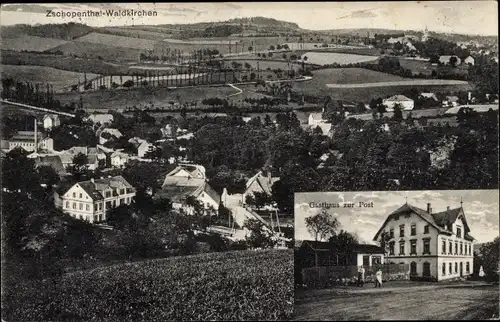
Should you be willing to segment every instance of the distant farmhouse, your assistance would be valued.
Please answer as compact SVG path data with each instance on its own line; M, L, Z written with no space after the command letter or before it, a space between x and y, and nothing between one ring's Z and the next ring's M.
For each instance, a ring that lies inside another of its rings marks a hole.
M43 125L44 129L51 129L60 125L60 119L58 115L54 114L48 114L44 116L43 121Z
M394 95L394 96L387 98L383 100L383 105L387 106L386 107L386 111L388 112L392 112L394 111L394 107L398 104L401 106L402 110L413 110L414 106L414 100L411 99L403 95Z
M454 55L444 55L439 57L439 62L444 65L448 65L452 63L450 61L453 56L456 60L455 66L456 65L460 65L461 63L461 59L458 57Z
M385 259L396 264L401 263L410 265L410 276L414 278L422 278L439 281L472 275L473 269L473 248L474 238L470 235L470 231L462 205L458 208L452 209L448 208L440 212L434 212L429 202L426 210L410 205L406 203L390 214L374 237L374 241L380 241L384 232L388 249L388 254Z

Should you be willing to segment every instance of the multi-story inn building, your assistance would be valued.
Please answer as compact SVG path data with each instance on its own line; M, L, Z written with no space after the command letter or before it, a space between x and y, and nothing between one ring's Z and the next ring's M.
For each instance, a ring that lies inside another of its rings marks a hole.
M116 176L102 179L93 179L76 183L65 193L61 197L56 203L65 212L76 218L88 221L92 223L99 222L106 220L106 211L114 207L124 204L130 204L136 192L134 188L121 176Z
M471 275L473 271L473 246L474 238L469 234L470 230L461 204L460 208L452 209L448 207L445 211L432 213L431 203L427 204L427 211L406 203L389 215L375 236L373 241L380 241L383 235L387 236L386 241L387 249L386 262L410 264L410 275L414 277L422 277L438 281Z

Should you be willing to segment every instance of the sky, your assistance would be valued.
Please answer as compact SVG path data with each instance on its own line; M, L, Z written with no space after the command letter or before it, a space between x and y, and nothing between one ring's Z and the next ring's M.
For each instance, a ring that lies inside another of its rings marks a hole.
M373 202L373 208L358 207L354 208L331 208L327 211L335 216L341 224L340 228L357 235L361 243L370 243L374 245L373 238L384 222L388 215L408 201L408 204L427 210L427 203L431 203L432 212L440 212L445 210L448 205L451 209L460 207L460 201L462 197L464 213L471 230L470 235L476 239L476 243L490 242L499 235L499 190L440 190L436 191L360 192L321 192L295 193L295 240L314 240L313 236L308 233L305 223L305 219L320 212L322 208L311 208L309 203L336 203L353 202L358 206L360 201L367 203Z
M73 4L69 3L57 4L14 4L2 5L0 19L1 25L49 23L79 22L94 26L148 25L223 21L234 18L260 16L297 23L301 28L313 30L356 28L374 28L408 30L423 30L427 27L430 31L485 35L498 35L498 5L496 1L435 1L367 2L270 2L266 3L260 2L174 3L103 3ZM94 9L136 9L157 10L158 17L134 18L128 17L124 18L108 17L72 18L45 17L47 9L69 11Z

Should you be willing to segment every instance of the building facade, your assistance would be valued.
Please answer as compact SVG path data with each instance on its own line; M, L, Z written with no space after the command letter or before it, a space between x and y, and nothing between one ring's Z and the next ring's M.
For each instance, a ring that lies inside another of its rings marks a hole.
M386 111L388 112L392 112L394 111L394 107L398 104L400 105L402 110L413 110L414 106L414 100L411 99L403 95L396 95L394 96L393 96L383 100L383 105L387 106L386 107Z
M106 221L106 212L110 209L125 204L130 205L135 195L135 189L121 176L99 179L93 179L76 183L65 193L58 198L60 199L56 205L62 208L63 211L75 218L93 223Z
M375 236L374 241L380 241L383 235L386 235L387 254L386 259L387 263L404 264L410 264L410 277L439 281L471 275L473 271L473 246L474 238L469 235L470 230L466 220L463 208L450 209L449 207L444 212L432 213L431 204L427 204L427 210L406 204L391 213Z

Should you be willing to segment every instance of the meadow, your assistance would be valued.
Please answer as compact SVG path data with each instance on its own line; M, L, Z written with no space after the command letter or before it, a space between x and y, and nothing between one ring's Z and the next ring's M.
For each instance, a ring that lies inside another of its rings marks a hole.
M69 42L64 40L51 38L39 37L34 36L20 35L19 37L13 38L3 38L0 40L1 44L1 48L5 50L20 51L31 51L42 52L53 48Z
M262 250L213 253L121 264L65 274L55 280L25 281L4 287L2 297L2 319L9 321L89 320L98 321L140 321L195 320L285 320L290 318L293 311L294 292L293 285L293 254L291 250Z
M306 63L318 65L326 65L335 63L343 65L346 64L351 64L363 62L368 62L377 60L378 56L361 55L353 54L340 53L330 52L305 52L301 57L307 56L307 60Z
M10 77L18 81L29 82L44 84L49 83L53 85L54 91L61 91L63 88L73 84L77 84L79 80L83 82L84 78L84 74L82 73L61 70L49 67L39 66L6 65L2 65L2 77ZM88 73L86 75L87 79L91 79L96 77L99 75Z
M154 40L128 37L112 35L108 34L96 33L94 32L75 39L75 42L79 42L99 44L105 45L111 47L117 47L134 49L143 50L152 50L156 48L159 42Z
M72 41L53 48L47 51L53 53L59 51L63 52L64 55L75 55L82 58L92 58L107 61L119 62L120 61L137 61L142 50L140 49L114 46L102 43L98 43L79 41Z

